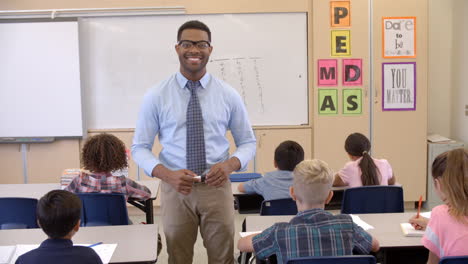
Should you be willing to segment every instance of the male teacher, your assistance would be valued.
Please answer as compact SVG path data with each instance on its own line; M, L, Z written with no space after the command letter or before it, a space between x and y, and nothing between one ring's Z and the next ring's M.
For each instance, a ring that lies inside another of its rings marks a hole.
M155 86L145 95L138 118L132 148L133 159L144 169L147 174L162 180L162 217L170 264L175 263L185 264L192 263L194 244L196 240L199 226L210 264L234 263L233 251L234 247L234 218L233 199L229 177L232 172L245 168L249 160L254 156L256 148L256 140L244 105L238 93L229 85L206 72L206 65L213 48L211 44L211 33L208 27L200 21L188 21L179 28L175 48L179 58L181 70ZM230 129L238 149L229 157L229 143L226 137L226 131ZM157 157L151 152L156 134L163 148Z

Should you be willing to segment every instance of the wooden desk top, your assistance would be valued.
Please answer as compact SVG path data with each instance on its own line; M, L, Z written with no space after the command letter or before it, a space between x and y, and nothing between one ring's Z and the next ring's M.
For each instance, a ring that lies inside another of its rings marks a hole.
M374 214L355 214L358 216L364 221L374 227L374 229L366 230L380 241L380 247L399 247L422 246L421 237L405 237L402 232L400 227L400 223L408 222L408 219L416 213L412 212L413 213L396 213ZM247 231L256 231L263 230L277 222L288 222L294 216L247 216L246 223Z
M28 184L0 184L0 197L23 197L40 199L43 195L52 190L60 189L61 187L60 183L32 183ZM157 180L153 180L135 181L141 184L147 186L150 190L152 195L150 199L155 199L159 191L160 180L158 178Z
M76 244L92 244L97 242L101 242L109 244L118 244L111 258L111 263L120 262L154 262L157 258L157 249L158 225L154 224L148 224L146 225L132 225L110 226L86 227L81 227L72 240ZM48 237L40 229L16 229L12 230L0 230L0 246L14 245L19 244L39 244Z

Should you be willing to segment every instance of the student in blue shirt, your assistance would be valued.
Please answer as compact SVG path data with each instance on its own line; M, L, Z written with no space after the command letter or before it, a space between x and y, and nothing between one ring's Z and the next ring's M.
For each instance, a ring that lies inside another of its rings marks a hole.
M290 198L289 189L293 182L292 172L298 163L304 160L304 150L297 142L288 140L283 142L276 148L274 156L274 165L278 170L266 173L263 178L254 179L238 185L238 190L241 192L250 194L255 193L262 195L265 200L269 200Z
M70 192L62 190L53 190L46 194L39 200L36 211L38 224L49 238L42 242L39 248L30 251L22 255L16 260L15 264L102 264L101 259L92 248L81 246L74 246L71 239L78 230L80 225L81 208L82 204L78 196Z
M330 201L333 195L331 189L333 178L333 173L326 163L320 160L315 159L304 161L297 165L293 173L294 182L290 190L291 197L297 202L298 214L288 222L277 223L260 233L241 238L238 242L238 249L244 252L255 252L257 259L264 259L276 254L277 263L285 263L292 258L315 256L331 256L350 255L354 252L360 254L367 254L371 251L376 252L379 248L379 242L360 227L354 223L349 215L334 215L324 209L324 205Z

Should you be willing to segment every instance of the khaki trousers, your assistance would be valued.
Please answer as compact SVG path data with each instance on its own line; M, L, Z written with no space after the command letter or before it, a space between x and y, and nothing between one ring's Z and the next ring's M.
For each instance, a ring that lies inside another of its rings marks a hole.
M190 194L186 196L179 193L168 184L163 181L161 189L162 195L161 202L163 226L167 244L167 251L169 258L169 264L185 264L193 262L194 246L197 236L199 226L204 245L207 250L209 264L230 264L234 263L234 217L233 198L230 181L228 181L221 187L217 188L209 186L203 183L198 183L194 185Z

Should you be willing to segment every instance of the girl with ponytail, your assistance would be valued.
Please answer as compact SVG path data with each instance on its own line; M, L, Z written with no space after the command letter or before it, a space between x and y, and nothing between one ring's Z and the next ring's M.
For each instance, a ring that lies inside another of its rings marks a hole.
M395 177L393 174L392 168L386 159L374 159L369 154L371 146L370 142L364 134L354 133L347 137L345 144L345 149L351 161L345 164L345 165L335 176L333 186L344 186L355 187L373 185L391 185L395 184Z

